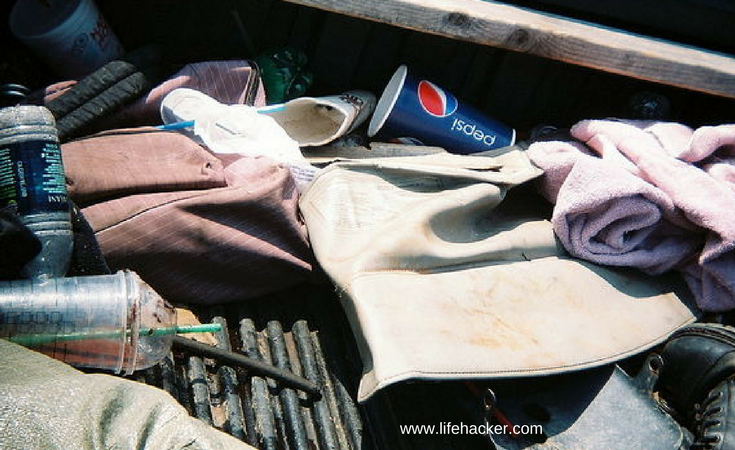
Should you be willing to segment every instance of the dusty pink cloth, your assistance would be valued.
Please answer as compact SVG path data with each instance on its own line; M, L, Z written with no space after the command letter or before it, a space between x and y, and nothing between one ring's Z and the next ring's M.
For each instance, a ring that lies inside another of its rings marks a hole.
M219 158L182 134L146 128L111 131L61 145L70 196L83 205L83 213L94 230L106 260L112 269L132 269L162 295L173 302L209 304L229 302L262 296L308 280L312 277L313 256L308 243L305 227L298 217L298 194L288 168L266 158L251 158L232 154Z
M585 143L589 149L566 142L538 142L529 147L529 157L546 172L543 188L547 196L556 203L552 220L557 235L570 253L581 258L604 264L638 267L650 273L658 273L673 268L680 269L703 311L723 311L735 308L735 203L733 151L735 140L735 126L704 127L695 131L683 125L674 123L613 120L581 121L570 130L573 137Z
M148 94L122 110L119 115L118 120L122 120L126 123L117 123L116 126L148 125L161 123L160 106L163 99L167 94L177 88L185 87L197 90L224 104L244 104L261 106L265 104L265 92L260 79L247 61L243 60L233 60L231 61L217 61L188 64L172 77L151 90Z
M696 163L714 178L727 184L731 189L735 190L735 125L722 125L717 127L708 126L697 129L692 136L692 146L680 156L673 155L683 160Z
M641 179L616 163L583 153L578 147L566 142L546 142L534 144L529 150L529 154L536 165L545 170L546 175L543 179L545 193L555 205L552 220L556 234L571 255L602 264L620 266L638 267L652 274L659 274L671 269L694 251L699 245L696 239L687 239L684 231L664 220L676 216L676 210L672 200L664 192Z

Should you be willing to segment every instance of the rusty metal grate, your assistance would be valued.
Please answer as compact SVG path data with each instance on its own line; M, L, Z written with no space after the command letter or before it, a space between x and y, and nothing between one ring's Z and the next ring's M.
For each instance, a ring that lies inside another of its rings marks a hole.
M323 392L320 400L310 399L305 393L282 387L270 379L249 375L242 369L218 365L213 361L203 358L172 353L158 365L137 375L139 380L162 388L184 405L192 415L217 428L262 450L368 450L374 447L363 435L363 423L360 412L354 400L360 365L348 326L336 300L328 293L313 292L304 299L303 291L298 298L282 294L276 299L268 299L228 308L204 308L199 315L204 320L221 323L224 331L215 335L217 347L234 350L291 371L318 384Z

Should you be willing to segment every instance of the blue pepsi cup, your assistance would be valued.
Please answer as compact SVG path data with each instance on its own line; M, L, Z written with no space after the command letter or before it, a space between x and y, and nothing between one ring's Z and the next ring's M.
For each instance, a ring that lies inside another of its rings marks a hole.
M422 145L439 146L450 152L464 154L476 153L512 145L515 143L516 134L515 130L483 114L469 105L460 103L452 94L429 81L412 77L405 65L401 65L394 74L382 94L369 125L368 135Z

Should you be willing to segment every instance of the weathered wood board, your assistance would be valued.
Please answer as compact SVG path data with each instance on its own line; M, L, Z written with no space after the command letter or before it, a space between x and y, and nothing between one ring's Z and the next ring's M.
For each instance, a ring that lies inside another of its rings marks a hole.
M294 3L443 36L535 55L640 79L735 99L735 57L649 37L496 2L476 0L286 0Z

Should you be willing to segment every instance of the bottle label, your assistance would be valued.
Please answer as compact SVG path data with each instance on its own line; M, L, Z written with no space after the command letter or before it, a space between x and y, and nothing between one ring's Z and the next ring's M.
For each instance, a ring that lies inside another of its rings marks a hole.
M61 152L57 142L49 141L28 141L3 145L0 149L0 208L15 205L19 214L24 215L51 212L61 212L68 211L68 201Z

